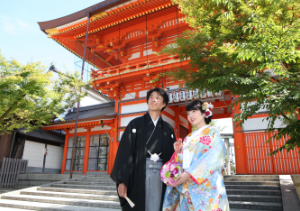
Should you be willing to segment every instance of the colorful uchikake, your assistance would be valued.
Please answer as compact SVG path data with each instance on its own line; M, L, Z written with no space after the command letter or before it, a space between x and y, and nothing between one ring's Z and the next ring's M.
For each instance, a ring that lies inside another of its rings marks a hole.
M164 165L163 166L160 171L160 176L162 181L167 185L171 187L175 185L176 183L176 179L182 172L182 168L180 163L174 162L169 162Z

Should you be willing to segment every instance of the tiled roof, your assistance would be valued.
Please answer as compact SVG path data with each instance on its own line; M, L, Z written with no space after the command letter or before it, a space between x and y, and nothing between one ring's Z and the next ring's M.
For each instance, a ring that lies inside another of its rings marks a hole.
M115 102L111 102L107 103L104 103L90 106L80 107L79 112L79 118L77 119L86 119L94 117L99 117L102 119L106 119L114 118L117 114L115 111ZM76 119L76 116L77 108L72 109L74 110L69 110L69 111L64 118L65 121L71 121ZM56 121L59 122L60 120Z
M38 128L40 129L29 132L25 133L25 129L20 129L19 128L18 133L24 136L29 137L40 139L52 142L61 143L63 144L65 141L65 136L64 134L60 134L56 132L44 130L45 129Z

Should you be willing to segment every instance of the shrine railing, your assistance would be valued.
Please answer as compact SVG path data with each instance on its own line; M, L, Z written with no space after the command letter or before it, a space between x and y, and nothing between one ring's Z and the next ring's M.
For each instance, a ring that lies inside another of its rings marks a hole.
M145 58L137 59L131 62L129 62L119 65L99 70L93 70L91 75L95 81L99 78L101 78L101 79L110 77L121 74L125 74L131 72L137 71L164 65L173 63L180 62L180 59L178 55L168 56L169 55L158 56L154 56L154 55L150 57L145 62Z

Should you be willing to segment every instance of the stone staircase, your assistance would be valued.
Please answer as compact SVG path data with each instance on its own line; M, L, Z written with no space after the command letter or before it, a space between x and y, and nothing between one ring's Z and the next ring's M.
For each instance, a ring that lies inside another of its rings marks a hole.
M40 186L15 191L0 195L0 211L5 210L10 211L22 209L31 210L56 211L121 211L117 195L116 186L108 175L94 175L92 176L85 176L69 180L62 181ZM228 197L230 204L231 211L257 210L264 211L268 210L277 211L283 211L281 193L280 189L279 176L256 176L246 175L244 176L225 176L225 184Z
M225 176L224 178L226 190L231 210L233 209L257 210L262 210L283 211L282 199L281 194L279 176L277 175L236 175L234 176Z
M5 207L6 209L11 208L47 211L82 211L121 211L115 185L108 175L95 175L91 176L86 176L74 179L57 182L46 185L19 190L0 195L0 210Z

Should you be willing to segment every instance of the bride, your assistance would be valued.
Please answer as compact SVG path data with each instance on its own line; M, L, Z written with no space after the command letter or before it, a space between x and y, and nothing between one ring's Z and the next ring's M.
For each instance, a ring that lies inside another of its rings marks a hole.
M174 145L175 151L171 159L175 157L175 161L181 163L184 171L177 179L177 182L174 187L167 187L165 194L163 205L163 211L180 211L184 210L203 211L229 211L229 205L221 171L222 166L224 162L226 151L225 145L218 131L215 127L208 125L211 121L212 117L212 110L213 106L207 102L203 103L199 100L195 100L185 108L186 109L188 120L193 126L196 126L197 130L190 134L184 139L183 143L177 141Z

